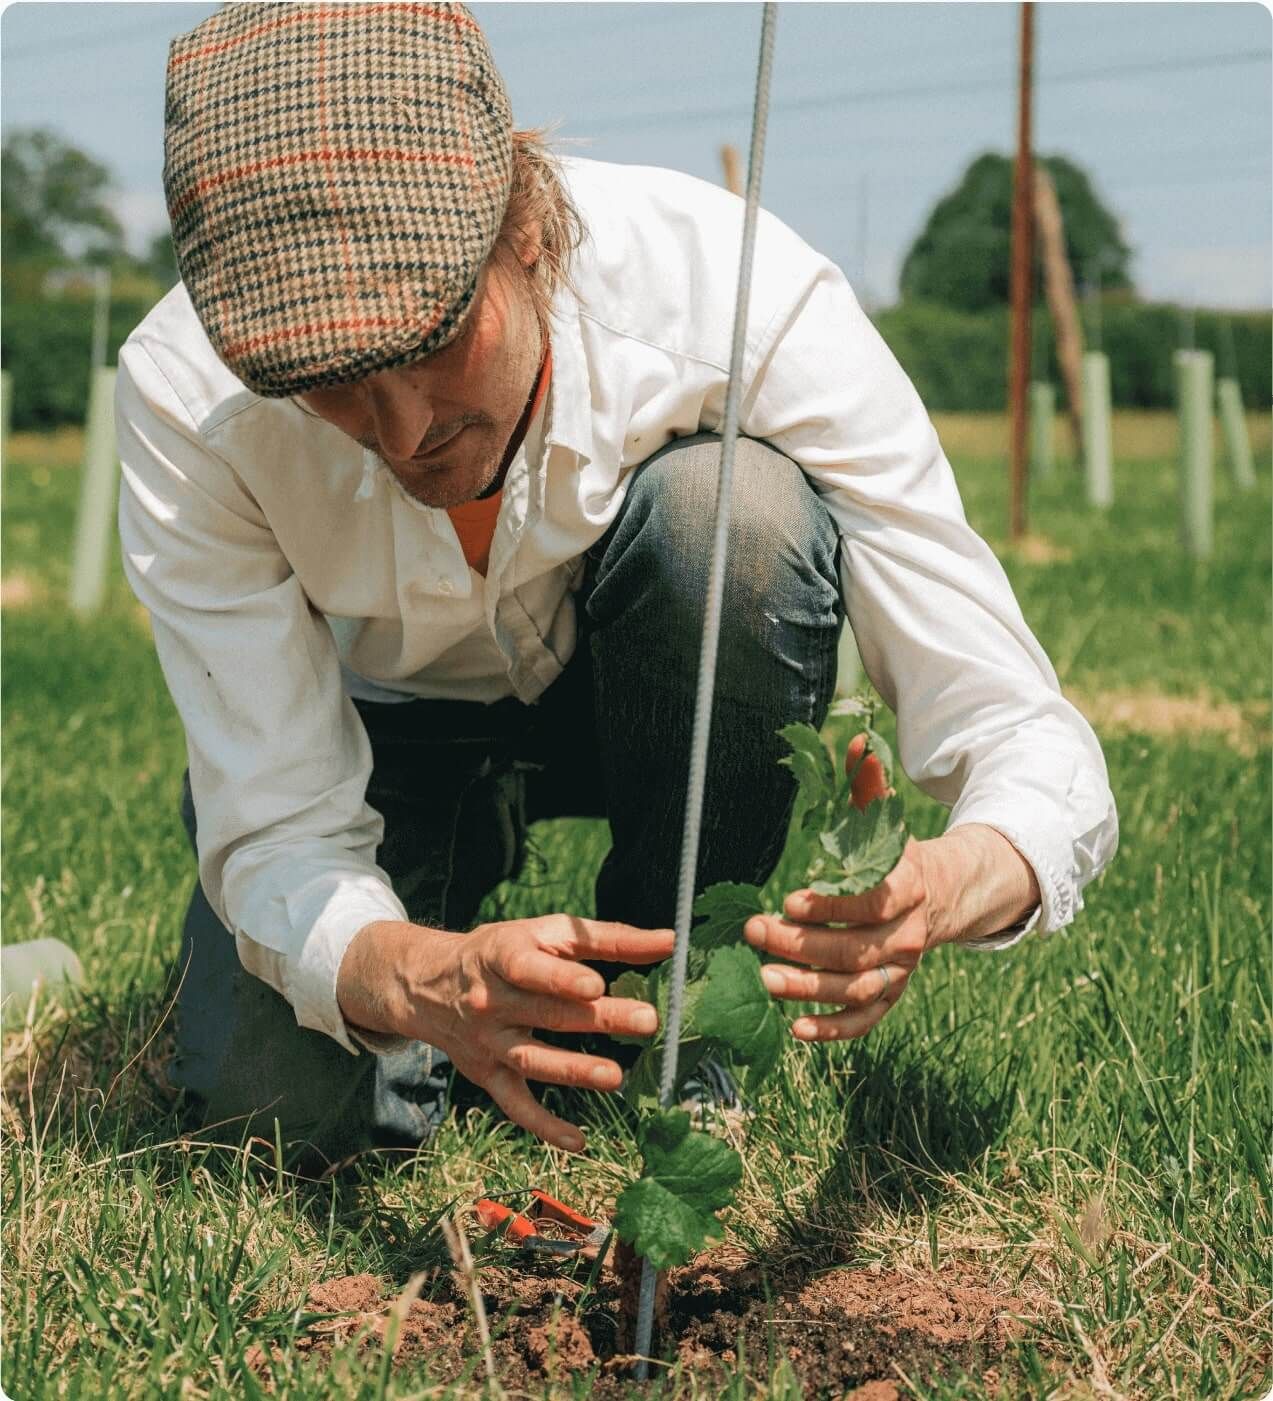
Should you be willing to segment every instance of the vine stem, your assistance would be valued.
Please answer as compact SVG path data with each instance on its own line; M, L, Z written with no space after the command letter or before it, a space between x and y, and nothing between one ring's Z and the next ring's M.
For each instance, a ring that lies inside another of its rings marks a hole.
M714 531L692 735L689 778L675 921L676 936L668 1001L660 1091L660 1106L670 1108L675 1092L683 998L700 840L703 802L725 576L735 449L738 435L744 351L763 166L777 5L769 0L763 10L729 376L722 429ZM637 1378L646 1380L652 1333L657 1272L647 1258L643 1262L636 1334Z

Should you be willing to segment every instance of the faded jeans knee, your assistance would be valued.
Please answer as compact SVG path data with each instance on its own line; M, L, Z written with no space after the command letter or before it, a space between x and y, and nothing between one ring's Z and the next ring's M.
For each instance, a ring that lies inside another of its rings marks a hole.
M843 621L836 524L798 464L764 442L742 438L736 447L718 665L718 690L742 704L772 705L776 685L790 698L792 690L812 699L833 689L838 640ZM637 468L620 519L592 554L596 580L587 604L590 623L601 630L622 613L626 630L635 629L661 665L697 672L712 544L720 452L719 436L704 434L674 441Z
M635 470L618 520L589 553L583 624L591 651L597 730L613 844L597 881L597 916L651 929L669 927L674 918L721 446L714 435L676 441ZM837 534L828 512L796 464L764 443L744 440L738 443L696 889L724 880L764 884L782 851L795 793L791 772L779 763L788 749L778 732L791 723L823 724L833 692L842 613L837 567Z

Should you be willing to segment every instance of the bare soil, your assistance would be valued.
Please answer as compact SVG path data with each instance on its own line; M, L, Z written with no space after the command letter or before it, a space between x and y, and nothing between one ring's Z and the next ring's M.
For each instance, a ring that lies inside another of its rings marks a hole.
M1269 703L1255 700L1242 704L1218 698L1204 691L1191 696L1174 696L1144 688L1089 692L1067 691L1067 696L1097 730L1114 733L1138 733L1158 737L1214 735L1240 753L1250 756L1269 743Z
M724 1249L706 1253L668 1277L665 1326L658 1352L692 1370L699 1385L709 1386L735 1369L740 1336L745 1339L747 1371L762 1378L784 1356L808 1397L851 1397L858 1401L898 1401L909 1393L906 1377L921 1382L962 1370L997 1382L1005 1344L1022 1335L1028 1308L1022 1299L995 1290L952 1267L917 1277L879 1269L834 1269L814 1275L765 1273L758 1263ZM606 1268L588 1297L582 1284L514 1256L508 1265L486 1266L479 1272L492 1331L496 1370L503 1386L533 1392L577 1374L594 1373L592 1394L601 1399L632 1394L631 1357L616 1348L621 1335L620 1282ZM394 1352L398 1367L426 1364L431 1380L450 1381L481 1377L482 1362L475 1328L461 1288L441 1273L425 1286L431 1298L412 1301L400 1321ZM334 1315L312 1325L295 1343L297 1351L320 1358L345 1341L376 1349L384 1345L396 1293L377 1277L365 1274L330 1280L312 1289L307 1303L312 1312ZM259 1349L252 1361L268 1387L269 1357Z

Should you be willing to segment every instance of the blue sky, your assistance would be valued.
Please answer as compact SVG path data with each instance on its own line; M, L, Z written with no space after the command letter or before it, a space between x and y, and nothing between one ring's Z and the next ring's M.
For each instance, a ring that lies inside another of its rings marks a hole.
M1088 169L1135 251L1134 276L1142 295L1213 306L1268 306L1273 298L1273 14L1256 3L1046 3L1036 6L1036 149L1065 154ZM969 160L984 149L1010 150L1014 138L1017 5L784 3L780 6L764 199L766 205L842 266L870 304L892 301L901 259L934 202L954 185ZM720 180L719 145L728 140L746 150L760 16L759 4L637 4L476 3L472 8L487 32L521 124L559 123L559 133L595 159L668 166ZM16 2L0 15L0 120L5 128L46 124L108 165L118 176L117 206L139 245L165 222L161 184L163 85L167 42L217 8L205 3Z

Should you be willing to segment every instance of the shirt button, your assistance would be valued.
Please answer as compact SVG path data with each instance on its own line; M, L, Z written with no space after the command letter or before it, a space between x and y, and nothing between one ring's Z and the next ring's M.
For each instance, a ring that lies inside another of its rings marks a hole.
M455 590L452 582L448 579L440 579L437 584L438 591L445 596L449 596L453 594Z

